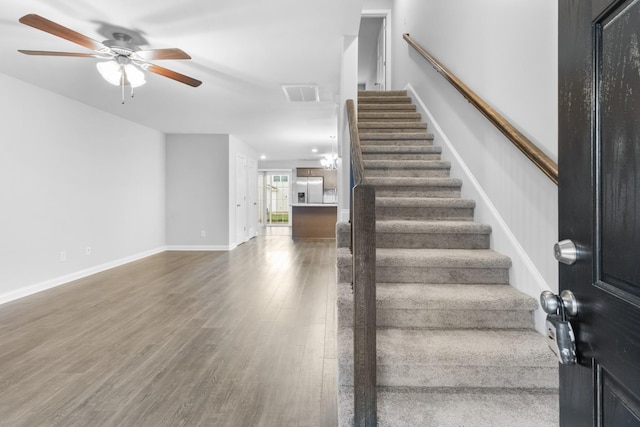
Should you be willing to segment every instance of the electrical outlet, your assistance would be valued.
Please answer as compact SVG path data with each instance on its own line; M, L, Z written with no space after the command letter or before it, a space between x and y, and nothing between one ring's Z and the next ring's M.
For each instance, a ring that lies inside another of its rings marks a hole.
M201 230L201 237L204 237L202 238L206 237L206 230Z
M87 246L85 250L86 255L89 256L90 256L92 252L92 248L89 246Z
M61 250L59 254L59 258L60 262L66 262L67 260L67 252L65 250Z

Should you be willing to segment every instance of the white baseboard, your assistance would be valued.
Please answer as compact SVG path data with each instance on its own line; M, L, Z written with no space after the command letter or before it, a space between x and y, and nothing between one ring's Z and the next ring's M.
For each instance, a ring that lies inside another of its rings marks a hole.
M171 245L166 247L166 251L229 251L234 249L238 246L234 244L234 245L223 246L221 245Z
M477 205L481 205L491 218L490 223L493 235L501 242L500 247L494 248L510 257L512 261L512 267L510 273L510 282L513 287L530 296L537 299L542 291L550 288L528 255L482 187L436 120L410 83L405 88L417 106L418 111L428 118L429 125L436 139L451 156L451 163L457 165L464 175L463 179L465 186L469 185ZM544 332L546 315L539 307L535 313L535 323L537 331Z
M139 260L165 251L166 247L159 247L154 249L146 251L102 264L39 283L23 287L0 295L0 304L2 304L22 298L39 292L59 286L85 277Z

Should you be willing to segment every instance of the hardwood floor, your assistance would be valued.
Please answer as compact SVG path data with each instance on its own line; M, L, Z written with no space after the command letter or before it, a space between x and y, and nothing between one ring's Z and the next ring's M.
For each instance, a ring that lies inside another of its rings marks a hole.
M0 306L0 426L336 426L336 302L335 240L293 241L286 235L262 235L229 252L167 252Z

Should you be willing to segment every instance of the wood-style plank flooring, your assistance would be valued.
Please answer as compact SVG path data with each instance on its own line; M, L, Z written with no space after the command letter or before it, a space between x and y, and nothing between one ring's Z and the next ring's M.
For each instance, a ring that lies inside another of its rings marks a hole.
M0 426L234 426L336 426L336 302L335 240L292 241L289 235L262 235L229 252L166 252L0 306Z

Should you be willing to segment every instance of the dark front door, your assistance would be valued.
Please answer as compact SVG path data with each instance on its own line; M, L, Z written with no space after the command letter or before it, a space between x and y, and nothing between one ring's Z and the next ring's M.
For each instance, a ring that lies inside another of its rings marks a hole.
M560 288L572 290L579 305L576 317L572 320L577 342L578 365L560 367L560 410L561 426L640 426L640 0L615 1L605 0L559 0L559 179L560 239L572 239L580 251L575 265L560 265Z

